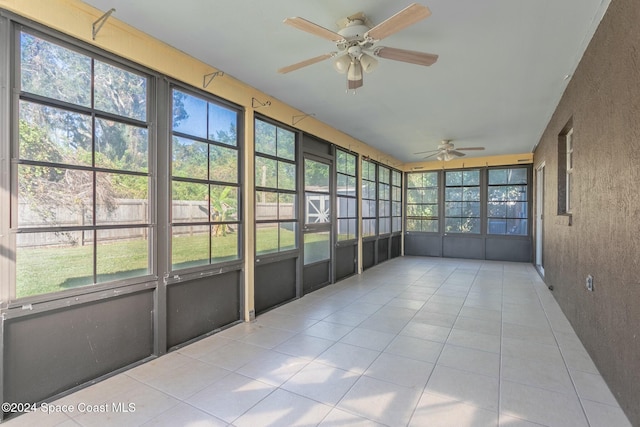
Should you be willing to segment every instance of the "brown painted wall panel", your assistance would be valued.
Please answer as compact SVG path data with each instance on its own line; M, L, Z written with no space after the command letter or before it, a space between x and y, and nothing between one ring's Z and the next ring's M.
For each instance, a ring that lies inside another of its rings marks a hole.
M535 165L545 162L545 211L544 238L545 282L554 287L553 294L633 425L640 425L640 274L640 117L640 2L636 0L613 0L583 57L543 135L534 155ZM558 172L558 135L573 117L574 165L574 185L572 193L572 226L568 216L557 216ZM594 292L586 291L585 280L590 273L594 278Z

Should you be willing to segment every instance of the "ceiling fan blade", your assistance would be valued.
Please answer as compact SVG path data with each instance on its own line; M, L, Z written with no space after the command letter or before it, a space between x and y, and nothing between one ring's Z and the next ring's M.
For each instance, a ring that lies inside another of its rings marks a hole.
M464 153L460 152L456 150L448 150L447 153L450 154L454 155L458 157L461 157L467 155Z
M430 10L425 6L415 3L413 3L407 7L371 29L364 35L365 39L369 39L377 41L385 38L417 22L430 16L431 14Z
M285 67L278 69L278 73L284 74L316 63L335 56L335 53L329 53L305 60Z
M429 66L435 63L438 59L438 55L415 51L395 48L387 47L379 47L374 50L374 55L383 58L388 59L425 66Z
M427 150L427 151L412 153L415 155L429 153L440 151L439 149L434 149L436 150Z
M424 159L426 159L439 155L439 152L435 152L435 153L429 155L423 158ZM439 151L438 149L437 151Z
M464 150L466 151L479 150L483 150L486 148L484 147L466 147L462 148L457 148L456 150L460 151Z
M300 17L293 17L289 18L286 18L283 22L295 28L309 33L326 39L337 43L340 42L345 41L344 37L339 34L321 26L305 19Z

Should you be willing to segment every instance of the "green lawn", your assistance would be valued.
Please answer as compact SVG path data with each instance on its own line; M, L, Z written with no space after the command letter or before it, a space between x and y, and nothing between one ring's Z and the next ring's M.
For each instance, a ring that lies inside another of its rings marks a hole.
M64 246L41 248L19 248L17 256L17 276L16 297L20 298L59 291L93 284L93 245L83 246ZM97 249L96 266L97 282L102 283L120 279L148 274L148 244L146 240L130 240L99 244ZM209 236L207 232L191 235L182 235L173 239L172 250L172 262L174 270L196 266L209 264ZM218 262L236 259L238 251L238 238L236 233L230 233L224 236L212 236L212 262ZM266 228L259 231L258 249L259 253L273 252L278 246L278 228ZM294 248L294 232L280 229L280 249Z

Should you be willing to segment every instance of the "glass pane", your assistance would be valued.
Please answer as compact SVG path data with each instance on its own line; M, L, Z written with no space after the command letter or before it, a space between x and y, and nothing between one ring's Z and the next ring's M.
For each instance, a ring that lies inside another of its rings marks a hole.
M363 236L374 236L376 233L376 219L364 219L363 222Z
M420 220L412 219L407 219L406 224L406 231L421 231L421 222Z
M229 182L234 183L238 183L238 154L237 150L213 145L209 145L209 179L213 181Z
M30 34L21 32L20 47L21 62L20 66L21 80L21 87L23 91L66 102L87 107L91 107L91 58L36 37Z
M273 125L259 120L255 120L255 151L258 153L262 153L276 156L276 127Z
M464 171L463 174L463 184L466 186L479 185L479 178L480 174L478 169L473 171Z
M390 181L390 170L387 168L380 166L379 169L379 182L388 184Z
M175 270L209 264L209 252L210 226L174 226L172 229L172 239L171 243L172 253L172 269Z
M527 169L523 168L518 168L516 169L509 169L508 183L511 184L527 184Z
M321 232L319 233L304 233L304 263L305 265L329 259L330 255L330 232Z
M507 202L507 218L527 218L528 215L527 210L527 202Z
M339 219L338 222L338 240L341 241L347 240L351 240L356 238L356 219Z
M327 223L331 221L330 202L330 196L326 195L309 193L305 193L306 205L306 213L305 224L320 223Z
M497 219L489 218L488 221L488 233L491 234L506 234L507 221L504 219Z
M348 217L352 217L352 218L357 216L357 199L353 198L349 198L348 200L347 198L347 203L348 207L347 212Z
M339 173L337 175L337 188L336 190L338 195L344 195L349 194L347 184L347 176Z
M438 173L436 172L426 172L424 175L424 186L427 187L437 187L438 185Z
M305 191L329 192L329 172L330 168L329 165L311 160L305 159Z
M400 202L393 202L392 205L392 215L395 216L401 216L402 214L402 203Z
M223 262L238 259L239 257L239 238L236 232L235 233L237 225L225 224L212 225L211 252L211 263Z
M397 186L401 186L401 176L400 172L393 170L392 173L392 185Z
M280 223L279 228L280 247L280 251L292 250L297 248L295 237L296 237L297 224L292 222L283 222L285 223Z
M394 232L401 231L401 218L393 218L392 221L392 231Z
M295 135L293 132L279 128L277 130L277 153L276 153L278 157L290 160L295 160Z
M437 218L432 220L423 220L422 223L422 231L429 232L438 232L438 222Z
M506 187L505 187L499 186L501 187L489 187L488 190L488 200L493 201L503 201L507 200L507 194Z
M479 201L480 199L480 191L479 187L464 187L463 190L463 200L466 201Z
M391 219L389 218L380 218L379 223L379 234L387 234L391 232Z
M510 170L506 169L490 169L488 172L488 177L489 185L503 185L508 183L508 179L507 177Z
M457 187L459 188L446 188L445 191L445 200L448 201L461 201L463 192L462 188Z
M237 146L237 121L238 113L235 111L227 109L213 103L208 103L208 121L208 138L214 141L234 146Z
M375 201L366 200L362 200L362 209L363 215L364 217L368 217L372 216L371 213L373 210L373 216L375 216Z
M363 183L363 198L368 199L375 199L376 197L376 187L375 182L371 181L367 181Z
M267 223L265 224L256 224L256 254L263 254L275 252L278 252L279 248L279 238L278 233L279 227L279 223Z
M195 183L172 181L172 223L206 222L209 221L209 205L208 201L209 195L208 185Z
M20 101L19 144L19 155L21 159L67 164L91 166L92 159L91 122L90 116L24 101Z
M446 202L445 205L445 216L448 217L462 217L463 215L462 209L463 203L461 202Z
M146 121L147 113L147 79L140 75L125 70L96 60L94 64L94 101L96 109L142 121Z
M446 182L446 186L461 186L462 184L462 172L458 171L447 171L449 172L445 172Z
M402 199L402 195L401 188L397 187L393 187L392 196L392 200L397 201L401 201Z
M355 155L348 153L346 154L347 158L346 160L347 164L346 174L356 177L356 165L357 159Z
M479 217L480 215L480 203L478 202L463 202L463 216L466 217Z
M93 231L73 231L71 232L41 233L21 233L16 236L17 249L16 254L16 298L22 298L30 296L61 291L81 286L93 284Z
M96 208L97 224L134 224L149 223L149 218L148 183L150 179L145 176L141 176L96 172Z
M173 90L173 131L179 132L190 135L203 138L207 138L207 102L204 100L177 90Z
M282 220L289 219L297 219L296 204L296 195L292 194L278 194L278 219Z
M210 204L211 220L214 222L221 222L238 221L238 191L236 187L216 185L210 185ZM218 230L218 234L226 235L227 231L231 226Z
M256 191L256 221L269 220L278 220L278 193L274 192Z
M97 230L97 239L96 274L98 283L124 279L149 274L149 243L148 239L149 229L145 228Z
M278 189L290 190L295 191L296 189L296 165L294 164L281 161L278 161Z
M340 150L336 150L336 171L339 173L347 173L347 153L344 152Z
M357 197L356 186L356 177L348 177L347 179L348 195L350 195L354 197Z
M407 192L407 203L419 203L423 202L423 198L424 190L418 189L408 189Z
M148 133L147 129L107 120L100 119L96 118L96 126L95 133L96 137L95 154L95 166L104 168L144 172L148 171Z
M269 159L264 157L256 156L255 161L255 178L256 186L260 187L277 188L277 160Z
M488 216L491 218L506 218L506 202L489 202L488 205Z
M507 219L507 234L514 235L527 235L527 219Z
M423 187L423 174L421 173L410 173L408 174L407 175L407 188L418 188Z
M192 178L205 180L208 179L208 144L185 138L173 136L172 141L172 175L178 177Z
M27 227L78 226L92 223L93 199L93 172L57 168L22 165L18 165L18 227ZM104 197L112 200L113 194L108 192Z

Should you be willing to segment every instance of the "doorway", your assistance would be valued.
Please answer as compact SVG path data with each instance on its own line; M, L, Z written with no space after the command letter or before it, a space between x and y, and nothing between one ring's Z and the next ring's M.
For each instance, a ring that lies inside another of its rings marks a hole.
M304 193L303 258L304 262L303 271L303 293L305 294L324 286L332 282L332 241L333 209L331 205L333 199L331 192L332 162L326 159L304 155Z
M543 231L544 209L544 169L545 165L543 162L536 170L536 212L535 216L536 220L536 227L535 238L536 246L535 263L536 267L542 276L544 276L543 245Z

